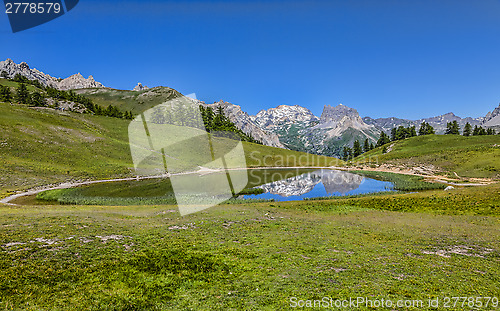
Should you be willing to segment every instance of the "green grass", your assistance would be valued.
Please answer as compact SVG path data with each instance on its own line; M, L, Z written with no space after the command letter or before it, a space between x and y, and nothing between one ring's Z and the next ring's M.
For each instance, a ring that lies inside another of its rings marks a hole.
M460 176L467 177L479 177L500 178L500 148L493 146L500 144L500 135L488 136L477 136L467 137L456 135L429 135L410 138L400 141L394 142L393 150L385 154L382 154L382 148L375 149L355 159L354 163L363 163L367 161L373 162L376 158L379 164L385 163L411 167L432 165L439 169L444 173L455 172Z
M405 191L417 191L439 189L445 189L446 185L439 183L432 183L424 181L424 178L419 176L408 175L385 172L367 171L350 171L353 173L359 174L365 176L365 177L379 180L392 182L394 185L394 190Z
M392 299L424 299L448 296L498 296L500 250L499 185L461 189L454 192L431 191L420 194L392 195L362 198L311 202L280 202L222 205L185 217L179 217L173 206L149 206L112 207L74 206L0 207L0 266L2 273L0 280L0 308L39 310L147 310L156 309L179 310L189 309L204 310L270 310L289 309L291 296L306 299L365 297ZM413 207L393 210L394 205L383 205L391 200L405 207L412 199ZM483 213L488 204L495 205L488 214Z
M75 90L76 93L84 95L92 99L94 103L104 106L112 105L117 107L123 111L131 111L135 114L141 113L150 108L182 95L175 90L167 87L161 87L153 89L140 91L134 91L110 89L87 89Z
M20 83L0 78L0 85L3 85L9 87L13 93L13 96L15 96L15 94L16 90ZM31 92L35 91L39 91L41 90L32 85L28 84L26 84L27 89Z

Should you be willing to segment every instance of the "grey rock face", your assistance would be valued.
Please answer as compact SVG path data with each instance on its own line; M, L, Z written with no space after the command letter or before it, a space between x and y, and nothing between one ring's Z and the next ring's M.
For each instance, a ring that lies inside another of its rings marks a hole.
M340 105L333 107L329 105L325 105L322 114L320 118L320 122L323 123L332 122L337 122L341 120L343 118L347 116L348 117L359 117L358 111L354 109L346 106L342 104L338 104Z
M0 72L5 71L9 78L14 78L18 73L30 80L38 80L42 85L52 87L61 90L89 88L100 88L104 87L102 84L94 80L92 76L86 79L79 73L71 76L65 79L58 79L33 68L30 68L29 65L24 62L17 64L10 59L0 62Z
M140 83L138 83L133 89L132 91L140 91L149 89L149 87L145 86L144 86Z
M61 90L79 89L88 88L102 88L105 86L100 83L94 80L93 75L89 76L86 80L80 73L78 73L67 78L62 80L63 81L58 82L57 88Z
M499 106L492 111L493 112L488 113L484 120L483 125L487 127L491 127L500 126L500 103Z
M212 104L205 105L211 107L215 110L218 106L222 106L227 117L240 129L245 133L262 142L264 145L281 148L285 148L281 143L277 135L267 132L255 124L247 113L242 111L240 106L226 102L222 101Z

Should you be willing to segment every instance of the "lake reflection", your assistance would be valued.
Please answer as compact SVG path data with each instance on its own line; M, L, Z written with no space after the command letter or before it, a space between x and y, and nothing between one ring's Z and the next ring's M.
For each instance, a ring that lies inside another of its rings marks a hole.
M381 181L363 177L363 176L342 171L329 170L323 169L268 183L255 187L263 189L266 192L258 195L246 195L245 198L274 199L278 201L299 200L304 198L308 198L328 196L336 196L372 193L393 190L393 183Z

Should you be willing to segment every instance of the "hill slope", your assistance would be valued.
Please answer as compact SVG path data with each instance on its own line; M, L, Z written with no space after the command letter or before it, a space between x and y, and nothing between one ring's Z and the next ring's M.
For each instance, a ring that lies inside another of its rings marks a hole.
M420 166L425 167L434 167L437 171L453 173L454 172L461 176L479 178L485 177L499 179L500 177L500 135L467 137L456 135L428 135L424 136L414 137L388 144L390 152L382 155L382 148L377 148L356 158L354 162L359 164L369 160L383 164L394 165L402 167L411 168Z

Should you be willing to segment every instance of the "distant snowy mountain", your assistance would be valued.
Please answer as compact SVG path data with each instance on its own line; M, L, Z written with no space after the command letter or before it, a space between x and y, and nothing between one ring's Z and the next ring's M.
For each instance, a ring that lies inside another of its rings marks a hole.
M373 119L369 117L362 118L366 123L374 126L378 129L386 132L386 134L391 132L392 128L402 126L407 127L412 126L416 126L417 132L420 126L424 121L434 127L436 134L444 134L446 130L447 123L457 121L462 129L463 129L466 123L470 123L472 127L481 125L484 119L485 118L469 118L471 117L463 118L459 117L450 112L446 114L435 117L426 118L417 120L411 120L395 118L383 118Z
M356 139L362 141L368 138L370 142L375 142L378 137L379 133L375 127L367 124L363 121L356 110L341 104L335 107L329 106L325 106L322 114L320 118L314 116L310 110L300 106L289 106L283 105L266 110L260 111L256 116L252 117L256 124L265 129L278 135L281 142L288 148L295 150L327 155L340 155L342 148L346 145L352 145Z

